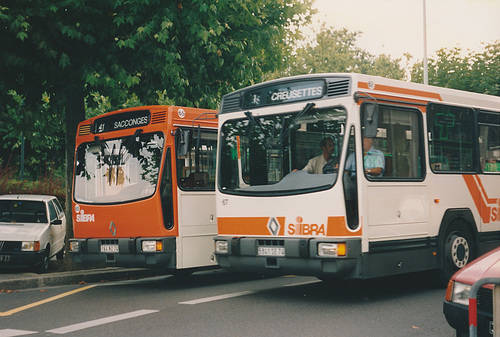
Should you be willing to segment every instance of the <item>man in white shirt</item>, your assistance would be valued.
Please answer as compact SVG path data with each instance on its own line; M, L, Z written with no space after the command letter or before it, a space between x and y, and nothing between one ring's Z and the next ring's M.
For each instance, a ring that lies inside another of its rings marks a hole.
M338 163L337 159L332 156L334 149L334 140L330 137L326 137L321 140L320 145L323 153L317 156L310 159L307 164L307 165L302 169L312 174L324 174L333 173L337 171L338 167Z

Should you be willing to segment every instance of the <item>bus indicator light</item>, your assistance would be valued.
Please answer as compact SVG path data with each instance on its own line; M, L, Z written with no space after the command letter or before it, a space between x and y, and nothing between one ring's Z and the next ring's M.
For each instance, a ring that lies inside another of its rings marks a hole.
M144 240L146 241L142 241L142 251L145 252L153 252L162 251L163 249L161 240Z
M329 257L333 257L346 256L346 244L344 243L318 243L318 255L320 256Z
M224 254L228 253L228 241L215 241L215 252L218 253L224 253Z

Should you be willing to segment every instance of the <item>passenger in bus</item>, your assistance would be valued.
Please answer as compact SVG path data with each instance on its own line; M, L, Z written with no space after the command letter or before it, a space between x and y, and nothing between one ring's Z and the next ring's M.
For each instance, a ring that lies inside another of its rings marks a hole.
M337 172L338 168L338 158L333 157L332 155L334 151L334 140L330 137L326 137L321 140L320 145L323 153L317 156L310 159L307 164L303 169L303 170L308 172L312 174L328 174Z
M484 169L485 172L499 172L500 170L500 163L494 158L490 158L486 160L486 161Z
M373 138L369 137L363 137L363 154L364 170L366 175L371 176L382 176L384 172L385 168L385 158L383 152L377 149L373 145ZM347 160L345 170L351 173L351 175L355 175L355 168L356 168L354 152L350 154Z

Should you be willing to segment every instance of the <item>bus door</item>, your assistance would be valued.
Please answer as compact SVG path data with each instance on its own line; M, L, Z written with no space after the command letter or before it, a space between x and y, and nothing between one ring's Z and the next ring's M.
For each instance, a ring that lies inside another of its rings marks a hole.
M214 254L213 239L217 232L215 206L215 177L217 146L217 131L213 130L197 128L181 128L176 131L176 153L177 197L177 202L179 233L177 240L177 268L189 268L204 265L216 265Z
M417 109L406 107L366 102L361 105L362 136L360 140L362 145L362 163L358 164L358 184L362 184L364 188L359 189L362 212L363 231L368 240L364 240L363 251L369 250L370 255L378 256L388 268L406 268L414 270L427 269L429 261L425 261L411 249L421 246L427 257L429 226L429 197L428 187L424 180L425 166L422 113ZM367 273L376 273L376 268L381 269L379 264L373 263L366 267L375 269ZM411 248L405 257L405 248ZM394 273L400 271L394 270L384 272Z

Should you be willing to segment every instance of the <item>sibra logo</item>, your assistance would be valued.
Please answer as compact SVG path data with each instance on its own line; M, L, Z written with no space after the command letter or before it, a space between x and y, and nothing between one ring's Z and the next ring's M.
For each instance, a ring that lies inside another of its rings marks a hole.
M299 216L296 219L296 223L291 223L287 225L286 233L289 235L309 235L326 236L326 224L307 224L303 223L303 218Z

